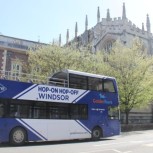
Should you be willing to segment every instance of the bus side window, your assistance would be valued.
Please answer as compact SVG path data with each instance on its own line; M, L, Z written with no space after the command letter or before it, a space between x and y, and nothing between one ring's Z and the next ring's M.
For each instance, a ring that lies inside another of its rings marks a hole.
M109 119L120 119L120 111L119 107L108 107L108 115Z
M20 108L21 106L20 117L25 118L30 118L29 114L30 110L30 105L24 105L26 104L22 105L21 104Z
M102 91L103 90L102 87L102 82L100 80L97 85L97 89L98 91Z
M4 113L4 107L3 103L0 103L0 117L3 117Z
M72 104L70 107L70 115L71 119L87 119L88 116L87 105L77 104Z
M73 103L70 107L70 113L71 119L78 119L79 117L78 109L78 105L73 105Z
M115 92L114 84L112 80L106 79L107 80L103 80L103 88L104 92Z
M17 109L15 105L14 104L10 104L9 116L11 117L15 117L15 115L17 111Z
M88 89L91 90L102 91L102 80L98 78L90 77L88 79Z
M88 117L88 112L87 105L80 105L79 108L79 112L81 120L82 119L87 119Z
M46 104L42 102L38 103L35 103L34 107L33 108L33 116L35 119L40 118L38 119L42 119L46 118L46 111L47 113L46 108Z
M85 76L71 74L69 76L69 81L70 79L69 83L70 81L69 85L70 83L70 88L82 89L87 90L87 77Z

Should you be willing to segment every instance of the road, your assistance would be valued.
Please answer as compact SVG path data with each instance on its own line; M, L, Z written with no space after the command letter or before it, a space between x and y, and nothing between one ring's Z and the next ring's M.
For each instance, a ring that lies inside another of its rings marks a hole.
M77 141L54 142L36 143L29 143L24 146L18 147L12 147L7 144L0 144L0 153L153 153L153 130L149 130L147 131L137 131L133 132L123 133L119 136L112 137L98 141L92 141L86 140L88 141L83 140Z

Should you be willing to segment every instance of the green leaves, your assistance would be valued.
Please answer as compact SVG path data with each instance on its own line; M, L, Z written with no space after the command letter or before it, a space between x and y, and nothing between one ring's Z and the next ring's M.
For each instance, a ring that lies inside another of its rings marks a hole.
M28 56L29 56L28 60L29 66L31 73L41 75L47 76L53 73L62 69L70 69L77 70L94 73L100 73L103 68L105 67L103 63L103 56L102 52L98 52L95 54L84 48L82 50L78 50L71 47L61 47L54 45L47 45L49 46L44 46L40 48L39 48L35 51L29 51ZM38 70L39 68L39 72Z
M145 51L144 51L141 43L137 40L137 39L133 41L132 47L127 47L118 42L115 43L111 53L107 56L108 60L107 64L108 64L112 75L117 78L119 89L120 98L122 111L124 112L128 111L129 113L133 107L141 107L145 105L152 100L153 100L152 88L153 80L151 68L153 63L153 60L151 56L147 55Z
M102 51L98 51L94 53L85 48L80 49L78 50L73 47L61 47L54 45L50 45L39 48L35 51L29 51L29 56L28 60L30 73L43 77L49 76L53 73L62 69L70 69L83 71L93 73L112 76L116 77L118 84L120 98L121 104L121 110L124 112L130 112L132 108L145 106L147 103L153 100L153 67L152 69L153 61L152 56L147 55L146 51L143 46L141 42L137 39L132 42L130 47L124 46L121 42L117 41L113 46L112 50L108 53Z

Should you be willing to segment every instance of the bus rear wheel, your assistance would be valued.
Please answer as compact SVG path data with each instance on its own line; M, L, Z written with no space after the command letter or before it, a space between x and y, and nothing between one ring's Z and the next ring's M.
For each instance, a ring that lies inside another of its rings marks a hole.
M23 145L27 139L27 135L25 130L24 129L20 127L17 127L13 129L10 134L10 144L15 145L19 145L17 146L22 145Z
M102 135L102 131L100 127L95 127L92 131L92 140L99 140L100 139Z

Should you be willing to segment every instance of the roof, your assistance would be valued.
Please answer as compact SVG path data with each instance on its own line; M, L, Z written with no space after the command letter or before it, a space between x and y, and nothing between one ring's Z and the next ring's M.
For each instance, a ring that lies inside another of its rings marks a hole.
M34 41L20 38L13 37L0 34L1 37L4 37L18 40L29 42L39 44L48 45L46 43Z
M102 75L101 75L90 73L78 71L68 69L64 69L66 70L63 70L52 75L54 76L51 77L60 76L58 75L62 76L66 76L66 74L73 74L85 76L99 78L105 78L116 79L113 77Z

